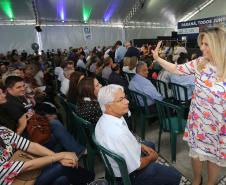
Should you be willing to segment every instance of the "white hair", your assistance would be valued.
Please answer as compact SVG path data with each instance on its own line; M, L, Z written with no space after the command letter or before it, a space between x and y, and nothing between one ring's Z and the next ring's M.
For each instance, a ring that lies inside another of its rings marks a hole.
M122 86L114 84L110 84L110 85L105 86L101 88L100 89L98 93L98 101L101 108L102 112L105 112L106 108L105 110L105 105L112 102L114 99L115 94L118 90L122 90L124 93L124 88Z

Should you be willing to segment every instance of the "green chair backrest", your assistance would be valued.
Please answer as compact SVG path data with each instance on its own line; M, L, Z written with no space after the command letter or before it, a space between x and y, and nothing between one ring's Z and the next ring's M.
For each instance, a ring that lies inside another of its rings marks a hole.
M168 98L167 85L164 81L152 79L151 81L155 83L155 86L157 90L163 97Z
M76 112L77 107L76 106L76 105L68 101L67 102L67 103L70 109Z
M102 77L97 75L96 77L99 82L102 86L105 86L109 84L108 80L103 78Z
M156 100L156 104L158 113L159 120L160 122L160 126L164 131L168 132L172 131L173 128L176 128L175 132L183 132L185 124L184 126L185 121L183 117L184 113L184 109L181 107L168 102ZM176 124L178 125L175 125Z
M59 92L56 96L58 102L59 100L60 106L60 113L63 119L63 122L66 127L66 128L70 130L70 125L68 123L68 117L67 113L68 115L68 111L67 100L65 98L60 95L60 93Z
M110 184L111 185L117 185L115 178L115 176L113 170L109 161L109 157L110 158L112 159L118 164L122 179L123 183L123 185L131 185L130 176L129 177L127 166L125 161L122 157L111 151L105 148L98 143L95 137L95 136L94 132L92 135L92 139L96 146L101 156L104 163L106 172L108 179L107 179Z
M88 143L88 145L93 145L91 144L92 140L91 136L94 131L95 128L93 124L83 119L77 115L75 113L72 109L70 112L69 110L69 115L71 122L73 128L74 126L74 129L72 128L74 130L74 134L73 135L77 137L78 142L84 145L85 147Z
M92 171L94 171L95 160L96 152L96 148L92 140L92 133L94 132L94 128L95 128L93 124L83 119L77 115L75 114L73 110L71 110L70 113L70 119L72 124L73 136L75 137L78 142L87 148L87 155L84 161L84 167L89 170Z
M134 73L130 73L124 72L126 79L128 82L129 84L130 80L136 75Z
M172 94L175 100L181 102L186 102L188 101L188 97L187 88L184 86L179 84L173 83L169 83L169 86L172 90ZM184 96L181 95L181 93L182 91ZM181 98L184 97L184 99Z
M147 100L146 96L138 92L131 90L129 90L130 94L131 97L133 102L135 102L137 108L143 108L141 109L145 111L144 112L145 114L149 114L148 103L147 105Z

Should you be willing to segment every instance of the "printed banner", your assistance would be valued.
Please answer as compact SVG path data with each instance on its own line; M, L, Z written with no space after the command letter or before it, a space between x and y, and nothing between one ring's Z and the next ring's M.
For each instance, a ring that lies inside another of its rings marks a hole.
M217 26L219 24L224 24L225 27L226 25L226 15L222 16L221 16L206 18L194 20L183 22L178 22L178 34L180 35L197 34L199 33L200 28L204 28L210 26Z
M199 32L199 27L196 27L192 28L188 28L182 29L178 29L178 34L182 35L189 34L198 34Z
M208 24L208 25L210 24L212 25L221 23L226 22L226 15L222 15L224 16L220 16L214 17L206 18L194 20L183 22L178 22L178 29L186 28L197 27Z
M91 28L89 27L83 27L84 39L86 41L91 41L92 39L92 35Z

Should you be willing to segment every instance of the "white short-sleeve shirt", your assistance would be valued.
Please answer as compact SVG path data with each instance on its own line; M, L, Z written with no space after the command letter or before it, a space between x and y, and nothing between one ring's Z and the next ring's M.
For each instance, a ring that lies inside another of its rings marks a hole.
M97 123L95 130L95 136L99 144L109 150L123 157L127 165L128 171L130 173L134 171L140 167L141 147L141 146L133 135L129 130L127 125L126 122L122 116L122 118L118 118L108 114L103 114ZM110 159L109 160L110 162L113 170L116 177L121 177L121 176L119 168L117 164L114 160Z

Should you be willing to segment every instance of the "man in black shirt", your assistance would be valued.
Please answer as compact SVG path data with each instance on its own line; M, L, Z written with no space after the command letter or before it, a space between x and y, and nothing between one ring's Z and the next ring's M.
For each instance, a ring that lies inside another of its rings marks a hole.
M130 41L127 41L125 44L125 46L127 50L126 54L125 52L125 57L131 57L136 56L139 60L140 56L140 52L137 48L133 47Z
M18 134L22 134L25 129L27 125L27 119L31 117L33 114L32 108L32 104L27 101L25 97L25 84L22 78L17 76L11 76L7 78L5 83L7 90L7 95L6 97L7 101L3 106L3 107L13 120L17 123L17 127L16 132Z
M6 95L7 102L2 106L6 111L15 121L18 125L16 130L17 134L20 134L25 133L24 137L25 135L26 137L26 132L27 122L29 119L34 113L32 104L28 102L26 98L25 97L25 84L22 78L17 76L11 76L6 79L5 85L7 90L7 97ZM52 149L50 150L55 150L57 145L57 150L59 147L57 144L60 144L63 148L65 150L81 155L85 150L85 148L76 142L73 137L69 134L60 121L55 119L55 120L48 121L51 126L51 130L52 136L50 140L45 145L46 147Z

